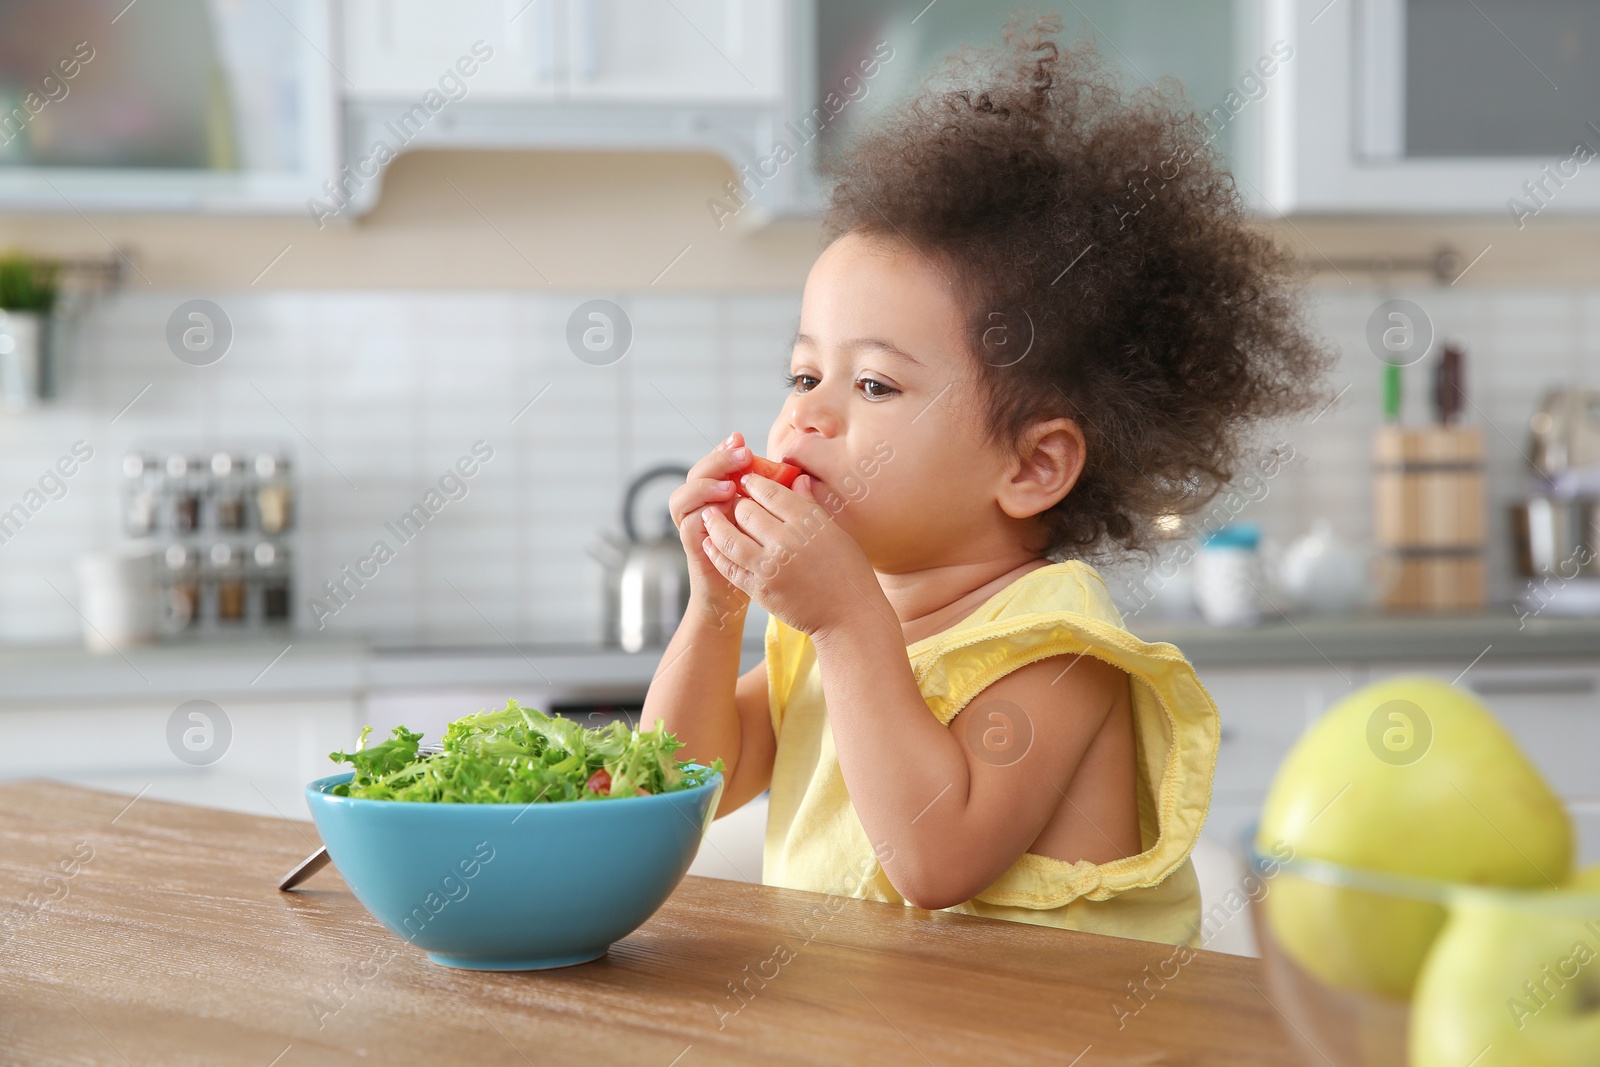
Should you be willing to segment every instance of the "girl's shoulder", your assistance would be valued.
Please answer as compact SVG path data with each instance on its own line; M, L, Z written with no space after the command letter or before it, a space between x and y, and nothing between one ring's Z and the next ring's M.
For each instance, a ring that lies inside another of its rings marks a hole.
M1043 623L1045 615L1083 617L1122 630L1123 620L1102 577L1093 566L1079 559L1046 564L1024 573L960 621L939 632L907 645L907 653L912 659L979 630L992 629L995 624L1032 616L1036 623ZM796 654L809 642L805 635L770 617L765 635L768 652Z
M1202 718L1213 709L1189 663L1175 645L1143 641L1127 629L1104 581L1091 565L1075 560L1043 566L1023 575L966 618L942 632L909 646L907 651L920 689L941 721L951 720L977 693L1010 672L1045 657L1089 654L1146 682L1170 704L1187 706Z
M1048 625L1049 618L1081 617L1122 629L1123 620L1104 581L1094 567L1079 559L1048 564L1027 572L998 592L971 614L943 631L908 646L908 652L914 659L921 653L950 644L973 632L988 630L1027 618L1039 625Z

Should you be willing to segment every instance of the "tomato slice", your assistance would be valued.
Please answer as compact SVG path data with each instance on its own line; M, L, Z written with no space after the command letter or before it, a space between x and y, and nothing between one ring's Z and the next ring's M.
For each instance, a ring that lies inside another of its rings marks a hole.
M602 767L592 774L585 785L587 791L606 796L610 795L612 783L611 777L608 771Z
M802 473L802 469L793 465L775 461L753 454L751 472L779 483L787 488L791 488L796 478ZM741 484L736 481L736 491L741 495L749 495Z

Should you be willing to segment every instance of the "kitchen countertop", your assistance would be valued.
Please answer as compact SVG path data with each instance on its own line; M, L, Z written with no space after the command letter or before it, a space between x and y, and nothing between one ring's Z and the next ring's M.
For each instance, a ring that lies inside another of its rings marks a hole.
M1494 613L1436 617L1366 616L1279 619L1248 628L1231 629L1192 623L1130 620L1130 628L1147 641L1168 641L1178 646L1196 666L1260 666L1334 662L1468 662L1492 645L1493 660L1600 659L1600 618L1532 617L1524 621L1508 610Z
M162 700L202 693L212 698L357 697L371 692L477 688L555 693L565 696L617 699L643 692L661 659L659 648L632 653L590 645L527 644L519 646L386 646L357 638L332 638L315 634L286 634L280 637L194 640L94 654L77 645L0 646L0 707L113 700ZM741 658L746 669L760 659L762 648L747 645Z
M32 908L8 902L0 964L0 1046L15 1065L195 1063L206 1067L370 1063L561 1065L839 1064L1016 1063L1095 1063L1286 1064L1295 1059L1259 960L1196 950L1134 1017L1113 1011L1134 983L1173 963L1171 946L745 883L688 877L650 920L591 964L534 972L470 972L440 967L371 918L330 867L294 894L276 891L277 879L316 842L312 824L120 796L40 781L0 784L0 900L45 900ZM776 977L748 979L787 945ZM64 878L60 862L75 855L81 862ZM751 991L742 1002L730 990L735 981Z
M629 653L592 644L541 644L407 647L372 638L343 638L306 634L177 643L96 654L74 645L0 647L0 707L114 700L162 700L202 693L217 699L329 696L354 697L373 692L479 688L610 699L634 697L646 687L661 657L658 649ZM1600 619L1544 616L1522 620L1509 612L1436 618L1370 617L1282 619L1243 629L1223 629L1192 623L1131 619L1132 630L1145 640L1173 642L1199 669L1360 662L1468 663L1492 645L1490 661L1497 663L1562 659L1600 660ZM751 667L763 655L760 645L745 645L741 668Z

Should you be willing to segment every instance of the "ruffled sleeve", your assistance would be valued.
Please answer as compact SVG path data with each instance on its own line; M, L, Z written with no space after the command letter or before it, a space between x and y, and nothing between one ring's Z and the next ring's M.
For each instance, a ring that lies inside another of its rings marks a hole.
M1090 654L1129 674L1137 754L1137 803L1143 852L1103 864L1071 862L1026 852L997 882L974 898L991 904L1036 909L1058 908L1080 897L1100 901L1132 889L1156 886L1185 863L1199 835L1208 810L1220 730L1217 709L1190 665L1173 644L1143 642L1122 627L1113 607L1092 595L1061 595L1068 582L1051 581L1047 596L1023 596L996 606L987 618L975 618L911 648L913 671L931 712L946 726L980 691L1015 669L1051 656Z

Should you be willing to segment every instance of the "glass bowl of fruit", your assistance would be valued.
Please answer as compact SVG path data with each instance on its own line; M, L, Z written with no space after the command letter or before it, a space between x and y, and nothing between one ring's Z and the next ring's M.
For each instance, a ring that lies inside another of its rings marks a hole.
M1307 1064L1341 1067L1550 1067L1600 1065L1600 866L1581 868L1571 812L1476 694L1429 677L1391 678L1344 697L1306 731L1279 769L1259 819L1241 842L1250 875L1250 908L1270 999Z
M1281 841L1263 842L1253 826L1242 843L1254 886L1250 914L1266 977L1265 990L1307 1064L1359 1067L1582 1067L1600 1064L1600 866L1584 869L1544 889L1483 886L1370 870L1299 856Z

